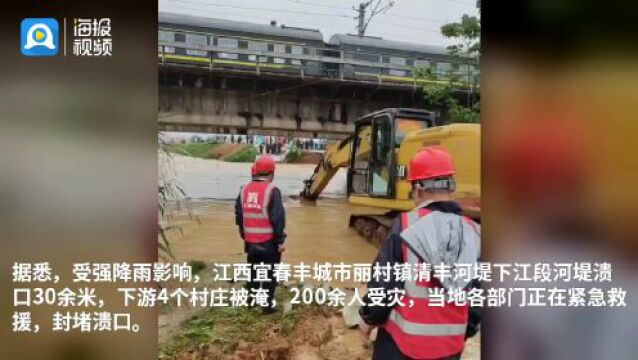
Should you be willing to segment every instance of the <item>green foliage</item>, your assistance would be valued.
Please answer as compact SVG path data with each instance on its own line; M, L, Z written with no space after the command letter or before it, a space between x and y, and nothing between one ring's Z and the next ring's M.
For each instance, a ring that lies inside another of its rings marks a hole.
M204 310L184 322L169 340L159 346L159 359L172 359L182 350L201 350L207 346L216 346L225 353L233 353L241 341L258 343L263 341L266 335L273 330L283 335L288 335L294 330L303 313L312 310L309 306L297 306L284 315L280 312L273 315L263 316L259 308L237 307L215 307ZM290 297L289 291L283 287L279 287L276 292L276 299L279 304L286 302Z
M302 154L302 151L299 149L295 148L292 148L286 155L285 161L288 162L294 162L300 158Z
M457 39L460 43L454 45L448 46L448 51L452 54L464 58L477 59L480 52L480 34L481 32L480 21L477 17L464 14L459 22L444 24L441 28L442 35L447 38Z
M246 147L233 154L223 160L230 162L254 162L256 157L257 157L258 153L254 146L246 146Z
M428 67L429 68L419 68L415 69L415 74L418 78L428 80L422 88L427 100L432 108L441 109L450 107L454 101L453 96L456 84L453 80L455 75L451 73L449 74L450 78L443 80L438 74Z
M166 146L167 151L177 154L192 157L205 159L209 159L213 158L211 154L213 149L219 144L215 143L187 143L185 144L170 144Z
M188 262L188 265L191 267L193 276L194 275L198 274L201 272L205 269L206 269L206 264L204 261L198 260L192 260Z
M455 58L455 63L450 71L444 75L438 74L430 68L423 68L415 69L415 78L426 80L422 88L423 94L429 107L446 114L450 122L476 123L480 121L480 108L475 91L479 86L480 80L478 74L473 72L470 66L466 66L467 72L460 74L460 64L469 65L478 68L480 53L480 20L473 16L463 15L460 21L443 25L441 29L442 36L455 40L456 44L448 46L449 54Z
M169 235L173 231L182 231L181 227L175 223L174 218L184 213L190 217L195 218L187 207L183 207L182 200L186 195L184 191L174 178L170 174L172 167L172 158L171 153L168 149L172 146L165 141L164 135L160 132L158 140L159 144L158 177L158 258L162 260L173 260L174 256L171 249Z
M468 108L464 106L456 105L450 107L449 113L449 117L451 122L462 123L480 123L480 112L478 106L476 106L473 108ZM475 104L478 105L478 103Z

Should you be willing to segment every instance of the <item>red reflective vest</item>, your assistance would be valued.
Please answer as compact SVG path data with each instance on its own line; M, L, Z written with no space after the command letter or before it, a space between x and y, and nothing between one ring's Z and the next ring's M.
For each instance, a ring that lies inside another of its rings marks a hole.
M271 182L266 180L260 181L253 180L244 187L241 192L241 198L243 221L244 240L249 243L263 243L273 239L273 228L268 215L268 208L274 186Z
M428 281L405 281L405 295L402 302L405 306L395 306L391 312L388 320L384 325L385 330L389 333L403 354L414 359L437 359L461 353L464 347L465 336L468 318L469 307L447 303L443 306L429 306L428 289L442 287L436 278L432 278ZM406 229L419 219L429 214L431 210L422 208L401 214L402 231ZM403 242L402 249L404 261L413 265L420 263L418 256ZM412 308L407 304L413 303Z

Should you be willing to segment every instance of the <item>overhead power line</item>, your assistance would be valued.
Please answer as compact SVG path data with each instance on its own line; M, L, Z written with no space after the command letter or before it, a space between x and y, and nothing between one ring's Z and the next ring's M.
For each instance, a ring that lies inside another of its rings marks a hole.
M363 37L368 26L371 20L378 14L387 12L394 4L394 0L391 0L386 3L381 0L370 0L366 2L360 3L358 8L353 7L353 10L357 11L358 15L354 19L358 21L357 30L358 36ZM370 15L366 17L366 13L369 7L371 8Z
M337 14L331 13L332 14L325 13L305 12L301 11L285 10L274 9L253 7L247 7L232 5L210 3L202 2L187 0L171 0L171 2L184 3L188 4L192 4L204 6L219 7L236 9L247 10L255 10L273 12L279 13L296 14L302 15L323 16L335 17L348 18L348 15Z
M429 29L410 25L395 23L383 21L378 21L377 24L380 24L389 26L406 28L424 31L433 33L440 34L440 30Z
M351 10L352 8L345 7L325 4L307 1L297 0L279 0L282 1L289 2L291 3L302 4L310 6L343 10ZM409 15L395 14L386 14L385 16L398 18L405 19L409 19L419 21L433 22L434 23L445 24L447 21L426 17L422 17Z
M321 30L321 25L310 23L303 21L299 21L287 19L286 21L282 22L282 25L287 24L296 24L301 27L314 29ZM173 9L182 10L188 11L189 13L198 12L198 16L202 16L202 11L205 9L192 7L182 6L173 6ZM222 12L216 11L209 17L216 18L222 18L218 15L224 15L235 16L238 18L245 17L245 15L237 12ZM272 16L265 14L260 14L255 16L259 18L252 17L251 21L257 23L262 20L264 23L268 23L272 20ZM240 20L234 20L237 21L245 21L242 19Z
M314 2L309 1L293 0L280 0L283 1L294 3L301 4L318 7L328 8L344 10L351 10L351 8L347 7L332 5L325 4Z

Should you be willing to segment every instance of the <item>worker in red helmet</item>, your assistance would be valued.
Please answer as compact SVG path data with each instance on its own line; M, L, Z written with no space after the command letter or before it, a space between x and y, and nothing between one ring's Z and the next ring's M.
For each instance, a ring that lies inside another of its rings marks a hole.
M466 338L478 332L479 314L471 311L468 306L445 303L441 306L430 306L429 294L452 291L462 291L477 285L476 281L462 276L456 277L441 276L441 272L429 272L429 277L404 279L399 280L393 271L388 277L382 276L367 283L369 295L371 289L381 289L386 294L404 290L403 305L392 302L391 295L386 297L382 307L366 295L363 299L364 304L360 309L360 330L366 339L373 328L378 328L372 359L460 359ZM408 164L407 179L412 185L411 197L416 206L412 211L402 213L395 219L388 238L378 253L375 263L382 267L409 264L413 269L429 266L433 269L444 267L454 269L457 264L475 265L478 260L480 248L480 230L478 225L463 215L460 207L452 198L455 187L454 176L456 172L451 155L441 147L431 146L424 148L415 155Z
M285 250L285 213L281 191L274 185L275 161L270 155L261 155L255 162L251 169L252 180L241 189L235 205L235 221L239 229L240 236L244 241L247 262L251 264L251 279L246 286L251 294L257 294L258 289L267 289L267 300L263 303L254 304L261 306L264 313L269 314L275 312L274 294L276 286L276 282L273 275L273 266L281 261L281 255ZM253 281L257 278L255 264L265 264L268 268L268 281ZM259 297L251 297L252 300Z

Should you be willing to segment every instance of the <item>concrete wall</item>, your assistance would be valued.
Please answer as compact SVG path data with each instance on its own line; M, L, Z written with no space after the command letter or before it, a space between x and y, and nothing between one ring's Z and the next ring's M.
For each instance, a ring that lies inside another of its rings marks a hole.
M414 107L419 100L419 96L404 90L391 91L351 86L320 86L299 82L278 84L272 81L249 79L210 79L206 81L198 78L191 83L179 77L178 83L167 81L159 85L159 121L163 129L172 130L235 133L292 133L308 135L321 134L345 135L353 132L355 119L373 111L388 107Z

